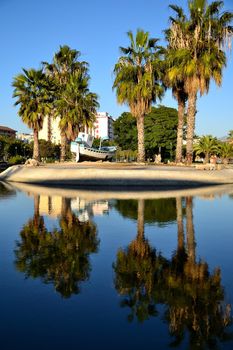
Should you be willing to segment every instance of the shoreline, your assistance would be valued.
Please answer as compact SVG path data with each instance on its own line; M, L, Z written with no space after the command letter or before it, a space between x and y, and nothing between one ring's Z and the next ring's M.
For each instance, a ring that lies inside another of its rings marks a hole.
M28 184L43 185L54 187L60 186L65 187L93 188L102 189L124 188L140 190L146 188L152 189L153 188L167 187L176 189L181 188L190 188L226 184L233 184L233 169L211 170L202 170L191 167L171 166L160 166L140 164L96 163L91 163L85 162L83 163L47 164L37 167L18 165L10 167L6 170L0 173L0 181L9 182L15 182Z
M122 189L117 191L109 190L89 189L70 188L52 187L39 185L20 183L4 183L4 185L11 190L15 190L17 191L26 193L30 196L38 195L47 196L51 196L71 198L76 198L78 197L88 201L103 200L119 199L123 200L136 199L145 199L149 200L155 199L180 197L191 196L197 196L204 199L209 200L213 200L213 195L220 197L227 194L233 194L233 186L229 185L202 186L198 188L180 189L175 189L164 190L164 188L159 189L155 190L147 190L145 189L141 191L133 190L129 191L125 189Z

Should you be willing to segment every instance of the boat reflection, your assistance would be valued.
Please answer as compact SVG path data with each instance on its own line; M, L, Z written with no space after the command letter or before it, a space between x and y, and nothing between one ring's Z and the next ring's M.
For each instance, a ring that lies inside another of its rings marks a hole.
M0 183L0 200L10 197L12 197L16 196L16 190L10 186L8 186L8 185L1 182Z
M233 335L228 329L232 322L230 304L225 303L224 289L221 283L221 271L217 267L211 274L208 265L205 261L197 261L195 235L193 220L193 206L192 197L188 196L185 198L177 197L174 212L177 218L177 248L170 259L165 258L151 246L144 233L145 215L145 204L143 199L138 201L137 220L137 234L136 239L132 241L126 249L119 249L113 267L115 275L114 280L115 287L121 298L121 306L129 308L128 320L131 322L135 320L142 322L158 315L164 319L169 325L169 331L172 338L171 346L178 346L185 339L189 338L189 346L196 349L213 348L221 341L231 340ZM186 230L184 226L184 214L186 218Z
M89 256L93 253L97 253L99 244L96 226L89 220L83 222L72 212L71 205L71 199L67 198L61 198L61 207L59 212L58 221L59 227L50 231L46 228L44 218L41 214L40 209L40 195L34 195L34 215L23 227L20 233L20 239L17 243L17 247L15 251L16 260L15 263L16 267L19 271L24 273L26 277L39 278L45 283L49 283L53 284L56 291L62 296L67 298L74 294L80 293L80 287L81 283L88 280L90 275L91 268ZM48 197L50 205L52 203L52 199ZM45 209L43 203L43 210Z

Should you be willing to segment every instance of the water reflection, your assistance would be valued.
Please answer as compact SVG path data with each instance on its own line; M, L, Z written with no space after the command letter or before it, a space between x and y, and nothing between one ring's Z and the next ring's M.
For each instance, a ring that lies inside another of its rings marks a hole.
M157 223L158 226L163 226L173 222L176 220L176 202L175 198L159 198L161 199L145 200L144 203L144 222L147 224ZM120 214L125 217L132 219L137 220L138 215L137 214L138 200L129 200L125 201L121 200L116 200L115 207Z
M60 214L58 218L59 228L50 231L46 228L44 218L40 212L40 195L34 195L34 215L23 227L20 233L21 240L17 242L17 247L15 251L16 260L15 263L16 267L19 271L24 273L26 277L41 278L44 283L52 283L56 291L64 297L68 298L73 294L78 294L80 291L80 284L89 279L91 268L89 255L98 251L99 241L97 237L97 232L95 224L89 220L82 222L79 219L71 210L71 199L65 198L61 198L61 210L56 214ZM48 202L51 208L52 199L48 196ZM47 213L51 215L51 211Z
M178 346L185 338L188 332L190 348L214 348L221 341L232 339L232 333L226 332L231 323L231 306L225 303L224 289L221 283L221 271L217 267L211 274L206 261L196 261L196 249L195 234L193 222L193 206L192 197L186 197L185 199L177 198L174 212L177 218L177 247L170 260L164 257L153 248L145 237L144 231L145 215L144 209L145 205L144 200L138 200L137 221L137 238L131 242L127 248L118 250L116 261L113 265L115 276L114 281L116 290L122 297L120 306L129 308L128 320L131 322L135 319L142 322L153 316L157 316L159 309L163 319L168 323L170 333L173 338L171 346ZM186 214L186 231L183 223L184 209ZM163 308L158 306L162 304Z
M9 186L0 182L0 200L3 199L14 196L16 195L16 191Z

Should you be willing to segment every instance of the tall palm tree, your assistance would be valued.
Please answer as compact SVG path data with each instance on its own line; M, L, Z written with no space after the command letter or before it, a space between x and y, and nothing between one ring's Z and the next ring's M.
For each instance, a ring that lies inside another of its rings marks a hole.
M83 74L81 70L71 73L68 79L67 83L61 93L56 103L57 114L60 115L65 111L66 111L65 117L61 118L60 125L61 132L65 134L68 140L74 139L77 135L81 128L83 128L85 125L91 127L95 120L96 110L99 106L97 99L97 94L90 92L88 87L89 83L89 77Z
M173 21L170 30L170 39L176 49L173 52L173 63L168 73L170 80L174 82L178 80L185 82L185 90L188 96L187 125L187 136L186 159L189 164L192 162L193 152L193 141L195 122L197 95L198 91L202 95L208 92L211 79L213 79L218 86L221 86L223 69L226 65L226 55L223 47L224 41L229 40L229 36L233 33L233 29L230 25L233 18L233 13L227 12L220 14L220 11L223 5L223 1L214 2L209 5L207 0L190 0L188 4L189 10L189 17L184 19L184 25L180 25Z
M89 122L93 121L95 112L98 106L97 95L93 93L90 93L88 87L90 78L88 72L88 64L84 61L79 61L80 52L65 45L60 47L59 51L54 55L52 64L43 61L46 73L52 81L55 88L54 101L54 114L56 117L60 117L60 121L59 125L61 132L61 161L65 161L66 151L66 145L68 139L69 141L79 128L81 124L84 125Z
M43 125L44 116L49 112L51 107L50 100L50 88L49 83L45 75L41 69L37 70L33 69L28 69L30 70L23 69L23 74L20 74L15 77L12 84L14 88L13 97L17 99L15 104L20 106L18 113L22 120L28 127L33 129L34 139L33 158L39 161L40 159L39 149L38 132L42 129Z
M115 79L113 86L116 92L118 103L128 105L132 114L137 119L138 141L138 162L145 162L144 131L144 120L145 114L149 112L153 102L162 97L164 89L159 82L161 78L161 62L160 64L161 52L160 47L157 45L158 39L149 39L149 33L138 29L135 38L131 30L127 34L130 41L130 46L125 48L121 47L120 50L123 55L119 59L114 69Z
M167 29L169 30L165 30L165 36L168 43L165 53L165 69L164 82L167 87L172 89L172 93L178 104L178 119L177 132L176 155L176 163L181 163L182 161L183 132L184 126L184 117L186 108L186 104L188 96L185 90L185 83L183 77L178 76L173 76L171 80L168 72L174 63L173 56L174 50L178 49L177 48L177 41L173 40L172 41L173 37L171 29ZM186 17L184 13L182 8L175 5L170 5L170 8L175 11L177 17L170 17L171 23L184 30L186 23Z

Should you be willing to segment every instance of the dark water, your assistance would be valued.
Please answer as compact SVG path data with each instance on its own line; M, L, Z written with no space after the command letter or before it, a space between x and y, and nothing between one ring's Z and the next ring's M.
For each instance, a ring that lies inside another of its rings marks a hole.
M135 349L168 349L172 347L180 349L233 349L232 307L233 297L233 189L225 190L211 189L196 191L145 194L103 193L23 187L24 191L0 183L0 272L1 276L0 289L0 329L1 349Z

